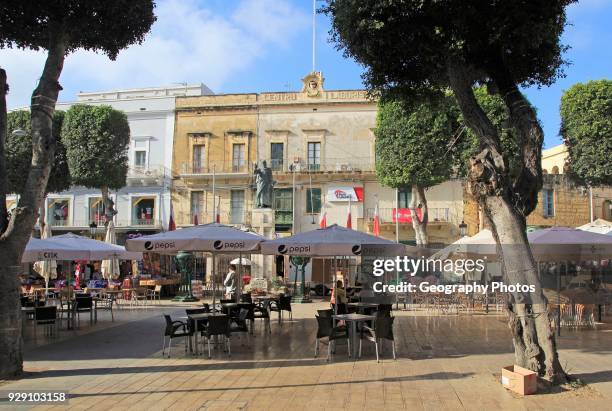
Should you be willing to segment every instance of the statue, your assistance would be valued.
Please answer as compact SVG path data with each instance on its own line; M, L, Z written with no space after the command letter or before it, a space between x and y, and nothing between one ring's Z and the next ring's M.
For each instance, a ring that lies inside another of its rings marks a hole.
M265 159L262 163L263 167L261 170L258 166L256 162L254 166L254 173L256 181L256 185L255 208L271 208L272 202L272 193L275 182L273 180L271 167L267 167Z

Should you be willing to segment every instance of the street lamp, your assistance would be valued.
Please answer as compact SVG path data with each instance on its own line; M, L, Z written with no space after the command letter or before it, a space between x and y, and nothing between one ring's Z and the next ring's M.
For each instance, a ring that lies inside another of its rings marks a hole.
M460 236L463 237L467 236L467 231L468 225L462 220L463 221L459 224Z

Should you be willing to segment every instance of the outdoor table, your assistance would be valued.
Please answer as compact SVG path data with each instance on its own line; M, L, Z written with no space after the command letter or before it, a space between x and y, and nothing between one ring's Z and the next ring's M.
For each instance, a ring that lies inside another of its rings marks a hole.
M232 310L236 309L239 307L239 303L225 303L221 304L221 311L226 314L229 315L231 314Z
M349 353L356 359L358 342L357 339L357 323L362 323L368 321L375 321L376 317L375 315L368 315L352 313L353 314L347 314L333 315L332 318L337 321L344 321L351 324L351 326L349 329L349 337L351 340L352 353Z
M185 317L180 318L187 318L193 320L195 325L194 336L195 351L195 355L199 355L198 348L199 320L206 320L210 317L229 317L225 314L221 313L216 313L210 312L212 313L191 314Z

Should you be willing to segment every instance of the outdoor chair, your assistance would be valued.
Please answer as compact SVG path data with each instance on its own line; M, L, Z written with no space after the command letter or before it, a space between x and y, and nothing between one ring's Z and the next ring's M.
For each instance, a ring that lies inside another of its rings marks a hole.
M333 309L324 309L322 310L317 310L317 313L319 317L330 317L334 315Z
M45 336L57 336L57 328L58 324L57 311L57 306L43 306L41 307L35 307L34 316L35 325L34 330L34 338L37 338L37 332L38 325L45 325Z
M169 315L163 314L165 321L166 325L163 338L162 358L165 354L166 342L166 338L169 337L168 350L168 358L170 358L171 350L171 343L174 338L185 338L185 353L187 353L188 345L188 341L193 334L187 329L187 324L184 322L176 320L174 322Z
M252 297L250 293L245 293L247 294L242 294L240 298L240 301L244 303L252 303Z
M221 305L225 304L232 303L236 302L232 299L221 299L220 302Z
M77 295L75 299L75 305L74 312L77 318L77 326L80 325L80 313L89 312L90 316L90 325L93 324L93 316L94 314L93 301L92 297L87 295L81 296Z
M131 299L130 301L131 305L139 305L140 302L146 307L149 296L148 291L145 289L136 289L132 291Z
M257 319L261 319L264 321L264 325L270 334L271 333L270 318L270 300L263 300L262 305L255 305L253 309L253 320Z
M239 314L237 318L232 318L230 321L230 333L246 333L247 346L249 343L249 330L247 322L250 310L247 308L240 308Z
M391 316L392 314L392 304L379 304L377 310L376 309L377 315L377 316L381 315L382 316Z
M114 299L110 296L106 296L97 299L97 303L96 308L99 310L106 310L110 311L111 317L111 321L114 322L114 312L113 314Z
M279 323L282 324L282 311L289 311L290 321L292 319L291 296L280 296L278 302L274 302L274 303L270 305L270 311L278 312Z
M315 347L315 358L318 357L320 340L327 339L328 349L327 361L328 361L333 351L335 354L335 341L338 340L343 339L347 340L348 346L348 355L350 359L351 349L348 331L346 327L333 327L333 320L331 316L327 317L321 317L317 315L316 318L318 325ZM332 350L332 344L334 344L334 348Z
M390 316L382 316L377 318L374 324L374 329L364 325L361 330L361 336L359 346L359 357L361 357L362 347L362 340L365 339L374 343L375 345L377 362L379 362L379 340L381 345L381 352L382 354L383 342L384 339L390 340L392 343L393 359L396 360L396 354L393 331L393 323L395 318Z
M254 326L255 314L254 316L255 308L255 304L246 302L239 303L238 317L241 309L246 309L247 311L247 315L246 320L250 322L251 326L249 330L251 334L254 334Z
M153 290L148 290L148 296L149 298L152 302L157 300L158 304L161 304L161 296L162 286L157 284Z
M210 305L207 303L202 303L202 306L205 313L211 312L210 311Z
M208 346L208 354L209 360L211 357L211 339L214 337L219 336L224 339L228 356L231 357L231 346L230 341L231 335L229 318L226 316L211 316L208 320L208 325L204 334L206 338Z
M338 303L340 304L332 304L332 310L333 310L335 314L339 315L348 313L347 306L347 305L343 303Z

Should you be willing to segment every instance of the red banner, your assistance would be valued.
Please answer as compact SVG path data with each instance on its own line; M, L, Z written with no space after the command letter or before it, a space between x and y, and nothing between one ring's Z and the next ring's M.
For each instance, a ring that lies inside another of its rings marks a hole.
M396 208L392 208L392 222L395 224L396 220L400 223L412 223L412 217L410 209L406 208L400 208L396 214ZM422 210L418 207L416 213L420 222L422 219Z

